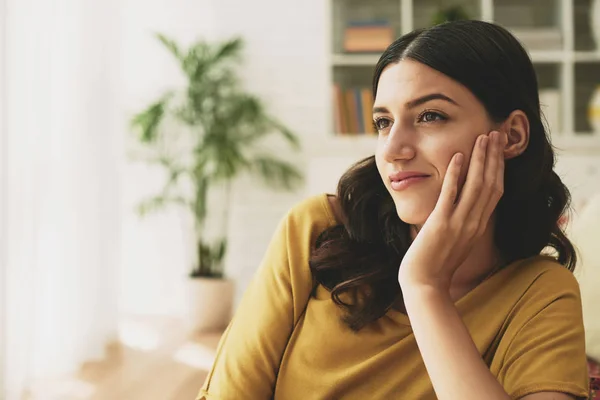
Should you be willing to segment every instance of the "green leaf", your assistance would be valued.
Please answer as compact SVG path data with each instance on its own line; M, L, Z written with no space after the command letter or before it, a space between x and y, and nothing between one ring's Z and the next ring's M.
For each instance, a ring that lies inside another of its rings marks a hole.
M182 60L182 55L180 50L178 46L173 40L168 38L165 35L158 33L155 35L157 38L171 53L173 55L180 61Z
M209 46L206 42L200 41L189 48L187 54L182 59L181 65L184 73L191 79L202 75L202 72L207 69L207 63L209 59L210 50Z
M251 171L260 178L267 184L272 187L277 188L291 189L303 182L302 173L291 164L281 160L276 159L271 156L263 155L255 158L252 162L251 167Z
M205 41L200 41L191 46L187 53L182 59L182 66L184 73L188 76L191 86L204 82L210 83L211 80L220 79L230 82L237 82L237 75L230 72L231 61L239 61L240 57L240 53L243 46L243 42L240 38L237 38L218 44L211 45ZM221 82L221 85L226 82Z
M166 108L172 96L171 94L167 94L157 101L151 104L141 112L133 116L131 123L132 128L139 131L140 139L143 143L149 143L154 141L158 135L158 129L165 115Z
M234 118L233 121L234 126L245 124L253 125L256 124L265 125L264 127L266 128L267 119L265 109L261 101L257 97L247 94L241 94L241 93L229 98L229 108L228 113Z
M197 244L198 266L197 265L198 271L198 276L206 276L210 275L210 271L212 263L211 260L211 250L210 246L205 243L200 239Z
M231 179L233 178L249 166L249 163L244 156L242 152L242 148L236 145L227 146L225 142L225 144L216 149L215 153L218 153L218 160L215 156L214 165L215 163L215 170L212 175L215 180L221 181Z
M289 129L277 120L271 119L270 118L270 122L276 130L276 131L280 133L292 147L295 150L299 150L301 147L299 138Z
M214 61L219 62L225 59L235 58L239 57L244 44L242 39L238 37L234 38L234 39L227 41L220 45L216 52L214 56Z
M226 253L227 245L227 241L224 237L216 244L214 253L215 257L215 261L222 262L224 259Z
M198 240L197 245L197 257L198 255L197 265L190 273L190 277L208 277L219 278L223 276L223 262L227 246L227 240L224 238L216 241L212 246L201 239Z

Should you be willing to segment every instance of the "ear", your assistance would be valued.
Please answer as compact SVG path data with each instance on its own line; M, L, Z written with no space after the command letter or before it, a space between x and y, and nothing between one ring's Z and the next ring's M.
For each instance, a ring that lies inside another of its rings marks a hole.
M515 158L524 152L529 143L530 128L528 119L525 113L520 110L514 110L501 125L499 129L502 132L507 134L507 142L504 151L505 159Z

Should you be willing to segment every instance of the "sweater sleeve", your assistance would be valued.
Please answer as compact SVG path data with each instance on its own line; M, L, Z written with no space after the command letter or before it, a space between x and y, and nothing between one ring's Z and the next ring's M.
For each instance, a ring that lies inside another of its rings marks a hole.
M312 280L308 262L311 243L318 229L327 227L327 220L319 225L310 222L315 213L306 207L313 201L293 208L280 223L268 247L260 266L246 290L232 320L223 335L219 343L215 361L200 391L197 400L207 400L272 399L278 370L290 336L308 301L312 287Z
M562 266L546 272L534 283L544 288L530 298L530 317L521 327L513 338L506 355L505 361L499 376L502 384L513 400L530 394L540 392L558 392L567 393L580 398L588 398L588 382L586 362L584 331L579 287L572 273Z

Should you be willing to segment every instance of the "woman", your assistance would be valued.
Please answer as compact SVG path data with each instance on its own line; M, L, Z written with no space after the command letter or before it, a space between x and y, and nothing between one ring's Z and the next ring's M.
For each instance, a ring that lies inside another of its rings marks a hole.
M315 196L294 207L282 221L259 268L219 346L216 360L198 399L451 399L572 399L587 396L587 374L579 290L572 272L576 262L574 249L556 222L568 206L569 193L553 169L554 156L541 120L536 78L530 59L519 43L504 28L480 21L464 21L444 24L404 35L384 52L375 69L373 89L375 100L373 118L379 134L376 155L354 165L339 181L337 196ZM539 255L546 248L554 248L554 257Z

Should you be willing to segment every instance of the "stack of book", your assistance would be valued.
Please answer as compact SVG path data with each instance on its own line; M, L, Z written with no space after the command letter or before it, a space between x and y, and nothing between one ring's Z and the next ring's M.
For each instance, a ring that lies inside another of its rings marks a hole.
M347 52L380 52L384 50L391 44L394 39L394 31L387 21L382 21L376 20L374 21L359 21L349 22L344 32L344 50Z
M373 98L371 89L366 87L341 88L340 84L334 84L333 91L333 105L334 113L335 133L344 135L351 134L375 134L376 132L373 125L372 118Z

